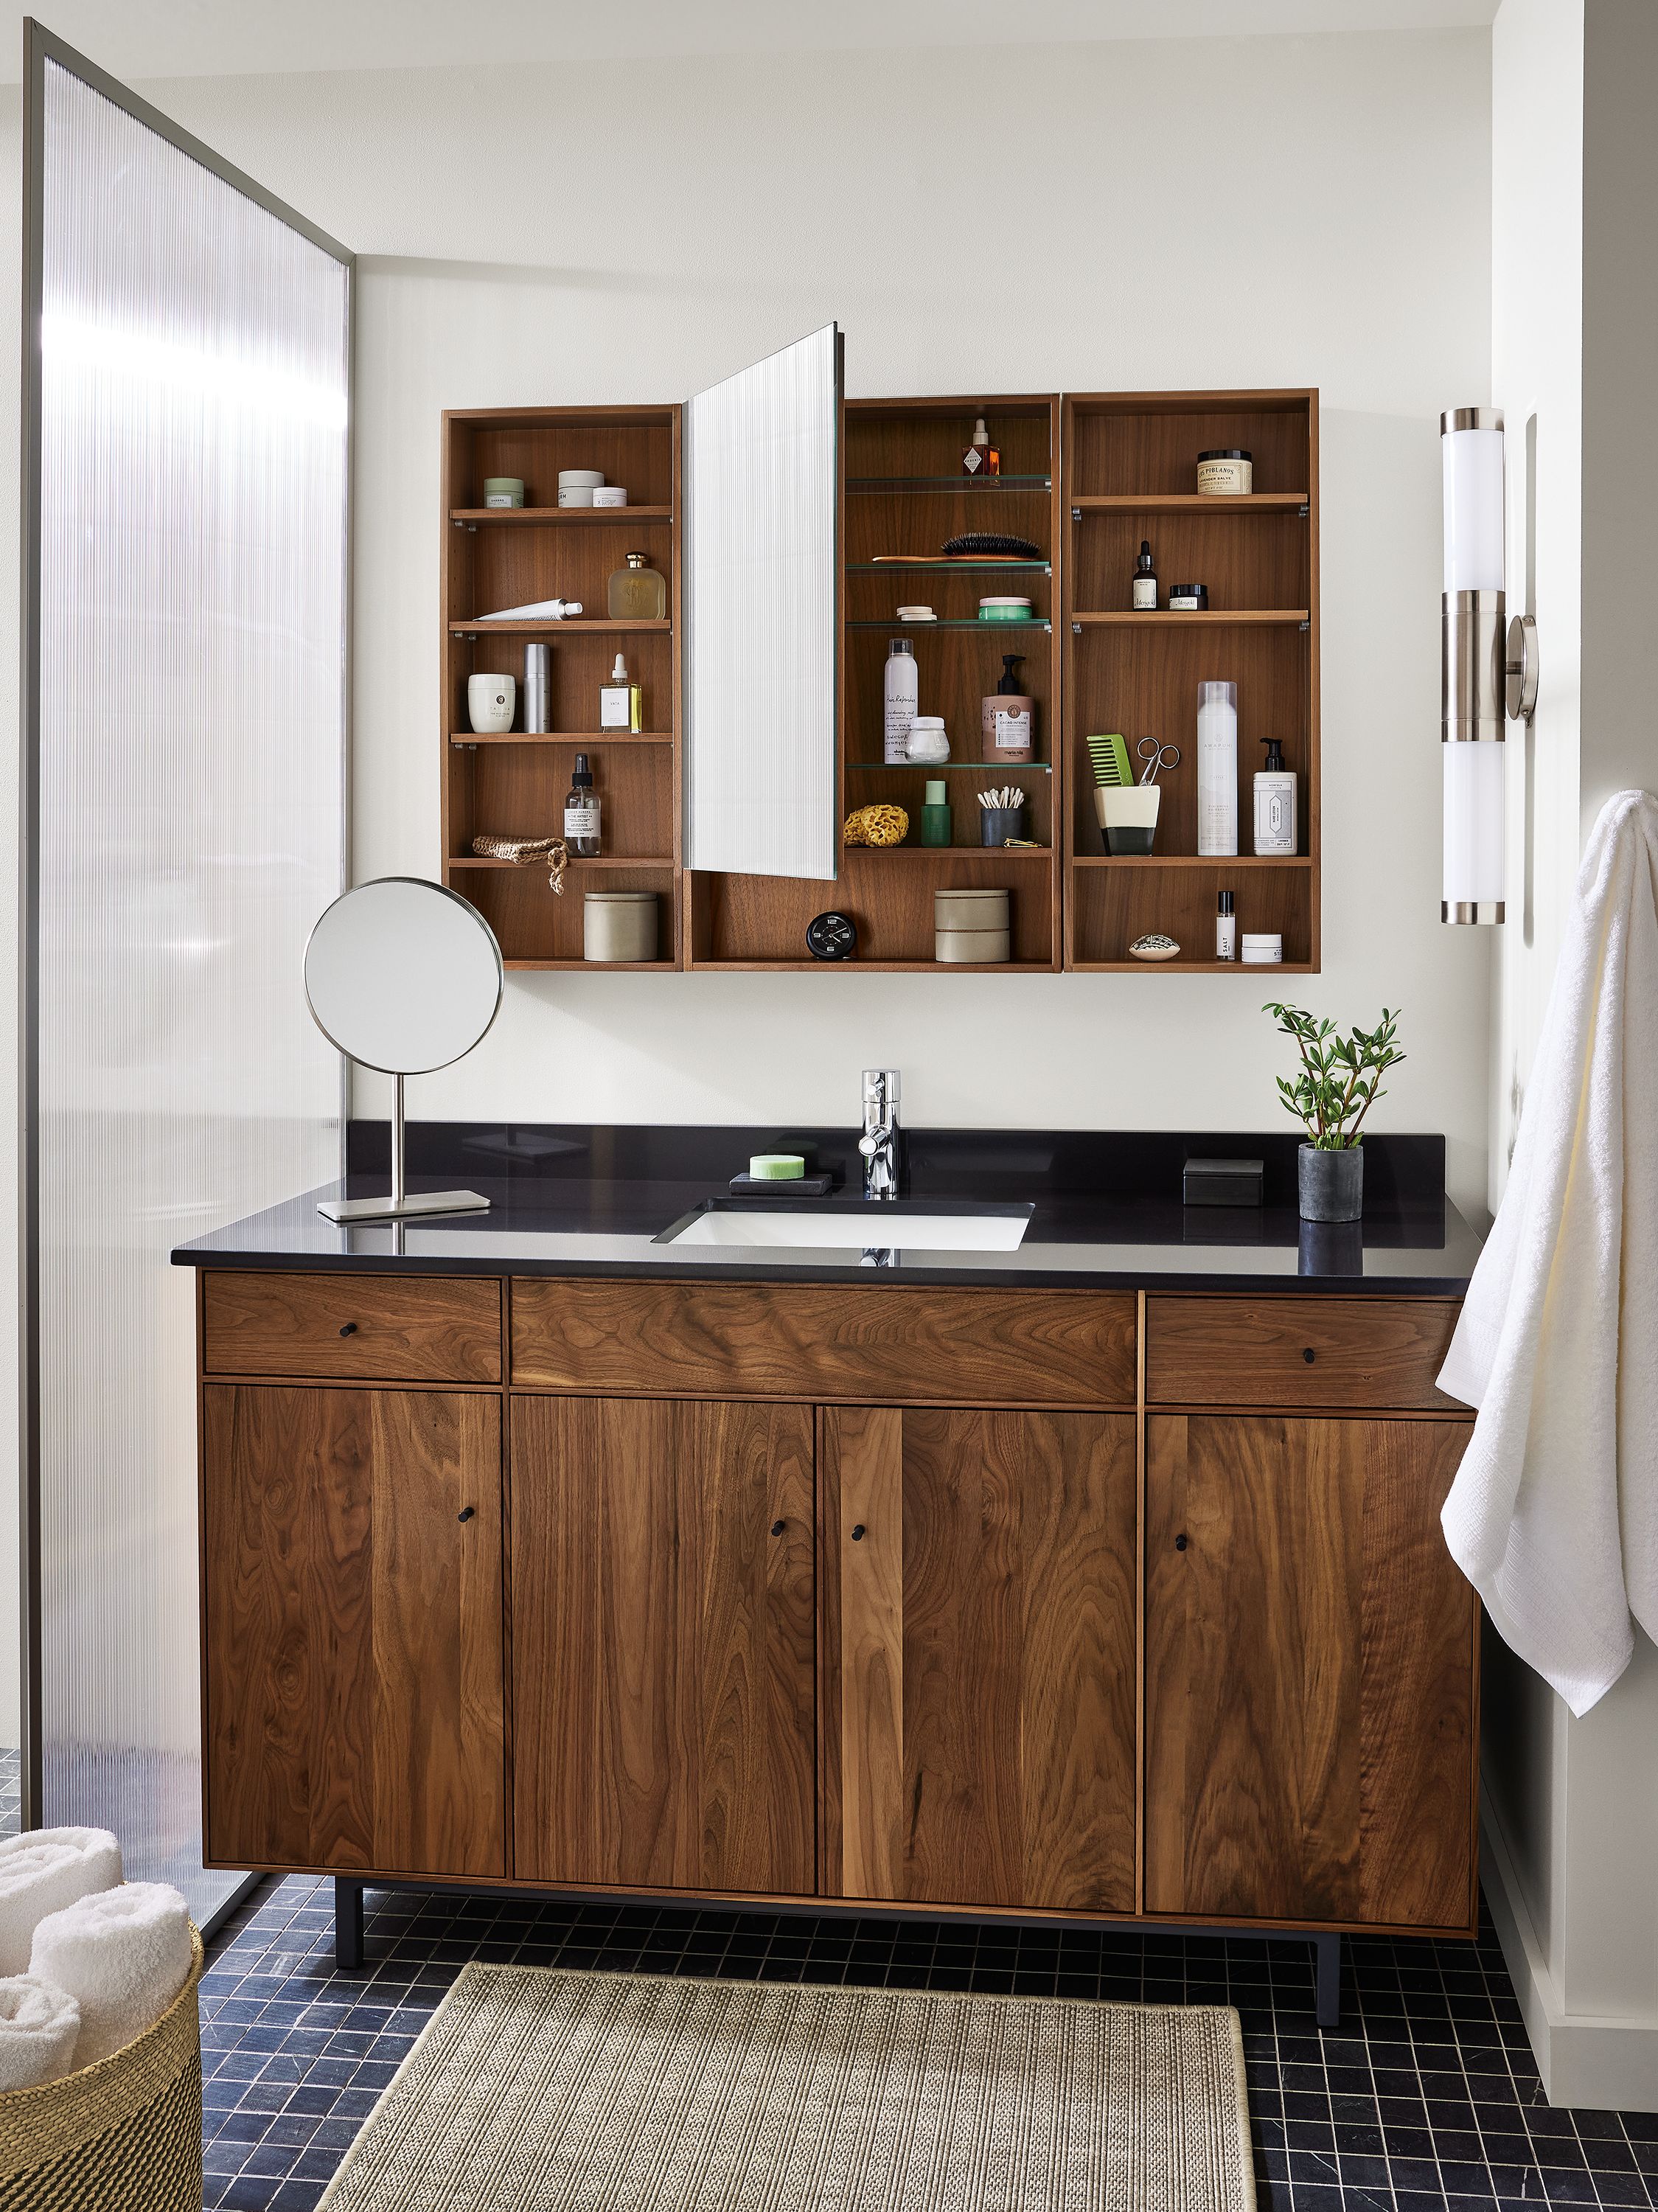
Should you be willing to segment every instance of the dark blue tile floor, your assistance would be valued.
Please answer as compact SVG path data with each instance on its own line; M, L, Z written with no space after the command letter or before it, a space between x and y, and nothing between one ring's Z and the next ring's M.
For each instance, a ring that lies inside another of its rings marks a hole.
M1159 2002L1232 2002L1242 2018L1261 2206L1283 2212L1491 2212L1492 2207L1658 2207L1658 2117L1552 2110L1545 2104L1499 1949L1488 1925L1478 1947L1362 1939L1348 1946L1343 2028L1320 2032L1314 2019L1310 1953L1307 1945L908 1922L850 1922L686 1910L626 1909L369 1891L367 1964L349 1975L332 1968L332 1885L295 1876L271 1884L240 1911L215 1944L203 1988L207 2206L243 2212L310 2212L347 2145L462 1965L467 1960Z

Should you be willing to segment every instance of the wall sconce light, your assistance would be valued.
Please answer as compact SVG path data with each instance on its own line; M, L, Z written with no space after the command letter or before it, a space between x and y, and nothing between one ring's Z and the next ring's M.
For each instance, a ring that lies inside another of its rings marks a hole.
M1531 720L1538 690L1535 622L1523 615L1505 626L1505 478L1503 422L1500 410L1474 407L1441 415L1444 534L1442 726L1443 770L1443 872L1442 921L1456 924L1501 923L1504 919L1505 716Z

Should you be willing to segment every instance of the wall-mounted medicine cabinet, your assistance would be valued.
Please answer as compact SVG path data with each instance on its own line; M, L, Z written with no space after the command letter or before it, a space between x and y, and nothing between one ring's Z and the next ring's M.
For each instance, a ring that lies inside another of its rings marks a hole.
M1278 934L1290 970L1319 966L1319 647L1317 392L1309 391L842 399L840 335L830 326L680 406L454 411L444 416L444 876L486 913L514 968L583 965L583 890L596 886L657 893L657 969L811 969L806 925L828 908L852 915L859 942L850 968L950 971L935 956L935 890L1006 890L1010 957L996 971L1243 972L1214 958L1218 892L1232 891L1238 934ZM1162 776L1158 828L1150 855L1109 854L1097 817L1089 737L1116 732L1134 758L1148 736L1181 752ZM1238 855L1209 859L1197 850L1197 686L1212 678L1237 685ZM602 854L572 862L560 897L544 868L477 858L472 838L555 836L577 750L589 754L602 802ZM467 726L469 675L522 672L525 641L551 644L550 729L480 736ZM886 760L884 676L891 639L912 641L921 710L944 721L947 763ZM1298 781L1298 849L1257 857L1251 836L1253 779L1271 736ZM983 757L980 719L1010 656L1031 714L1031 757L1010 766ZM666 579L666 614L649 622L608 617L607 580L637 550ZM1219 497L1196 490L1197 455L1216 448L1252 454L1252 489ZM978 794L1009 784L1023 796L1020 845L983 845ZM638 730L601 727L600 695L619 649L641 694ZM909 826L898 844L845 844L846 817L868 805L902 806ZM578 469L627 489L627 507L558 507L558 475ZM488 611L556 597L581 601L583 614L556 623L483 622ZM1131 606L1131 580L1142 540L1151 545L1161 591L1155 610ZM921 842L927 784L944 784L949 842ZM1128 951L1146 933L1175 938L1180 955L1149 969ZM979 416L998 453L994 474L963 469ZM523 507L485 507L488 477L523 479ZM1170 611L1172 584L1202 584L1201 608Z

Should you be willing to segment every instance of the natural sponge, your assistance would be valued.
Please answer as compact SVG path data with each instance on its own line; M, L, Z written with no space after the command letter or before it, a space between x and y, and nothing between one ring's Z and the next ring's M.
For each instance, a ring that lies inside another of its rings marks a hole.
M887 847L899 844L908 834L909 823L905 809L891 804L873 804L857 810L847 818L843 830L843 843L848 847Z

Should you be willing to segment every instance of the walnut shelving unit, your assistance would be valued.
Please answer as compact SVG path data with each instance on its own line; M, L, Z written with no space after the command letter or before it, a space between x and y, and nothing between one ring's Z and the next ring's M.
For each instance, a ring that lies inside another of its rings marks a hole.
M898 848L841 849L836 882L685 872L681 864L680 408L460 410L444 416L443 875L486 913L511 968L580 968L583 885L659 890L662 956L646 968L789 972L832 965L885 972L950 972L932 958L932 891L991 884L1011 890L1012 963L960 972L1254 973L1211 958L1218 890L1235 890L1239 931L1281 930L1291 973L1319 966L1319 652L1317 393L1281 392L855 400L844 408L839 813L890 799L910 814L910 836ZM1179 744L1181 764L1166 774L1156 852L1144 860L1108 857L1096 819L1086 736L1114 731ZM1239 856L1218 860L1196 854L1196 684L1228 678L1239 686ZM555 833L576 749L592 753L604 811L605 857L571 865L563 898L550 895L545 870L473 859L472 836ZM553 643L553 735L474 736L465 730L466 676L493 663L522 678L523 641ZM610 572L637 545L670 580L668 621L616 624L594 613L553 625L481 623L479 610L561 595L602 610ZM883 672L890 636L910 636L920 670L921 710L944 716L953 757L938 768L883 762ZM1274 860L1249 853L1252 779L1271 734L1301 780L1301 853ZM1020 769L980 762L980 708L1009 652L1022 653L1021 683L1036 703L1035 759ZM1203 581L1212 602L1204 613L1131 613L1122 606L1141 538L1151 539L1160 583ZM980 846L976 792L1004 781L1025 787L1035 850ZM646 732L596 732L598 688L619 646L645 692ZM1254 452L1255 491L1230 500L1192 492L1199 450L1238 445ZM629 489L628 509L556 508L557 471L586 465ZM943 557L943 543L964 530L993 530L1035 542L1040 558L971 565ZM805 950L807 921L830 906L852 913L860 934L855 961L818 964ZM923 784L941 775L949 785L957 843L919 845ZM981 412L1002 452L999 477L964 479L959 455ZM1029 623L981 623L976 603L988 591L1029 595ZM524 477L525 509L479 507L484 475ZM1129 959L1128 942L1151 929L1177 938L1181 958L1156 965ZM899 623L896 607L931 603L935 623Z
M443 880L472 901L492 923L509 969L592 970L582 958L584 888L638 889L659 892L659 959L629 965L655 973L680 966L680 408L666 405L586 410L555 408L450 411L443 417ZM475 834L541 836L557 833L577 750L591 755L603 810L604 857L570 862L562 896L551 894L545 866L480 860L471 850ZM524 645L536 640L551 644L551 734L475 735L467 728L466 678L476 671L503 670L516 678L522 721ZM669 618L657 622L611 622L605 614L609 574L641 547L669 582ZM598 732L599 690L619 649L642 689L646 732ZM557 507L557 473L571 467L595 467L630 495L626 509ZM555 623L480 621L481 611L557 597L580 601L584 615ZM487 476L519 476L526 484L524 509L489 509L480 505Z
M1251 975L1312 971L1319 966L1319 677L1317 393L1306 391L1068 396L1065 403L1065 741L1074 799L1066 816L1066 966L1078 970ZM1096 816L1087 735L1122 733L1132 754L1145 735L1180 746L1181 764L1161 777L1163 798L1154 854L1140 859L1108 857ZM1215 860L1197 854L1196 686L1206 679L1238 684L1238 856ZM1285 764L1299 776L1301 852L1281 859L1255 857L1252 847L1253 776L1266 757L1259 738L1280 738ZM1234 891L1238 933L1278 931L1284 936L1284 969L1251 969L1212 959L1218 893ZM1122 611L1141 539L1151 541L1162 595L1180 580L1206 584L1211 606L1196 612ZM1248 495L1209 496L1191 491L1199 451L1237 446L1253 452L1254 489ZM1183 949L1177 960L1148 964L1128 957L1132 939L1152 930L1173 936Z

